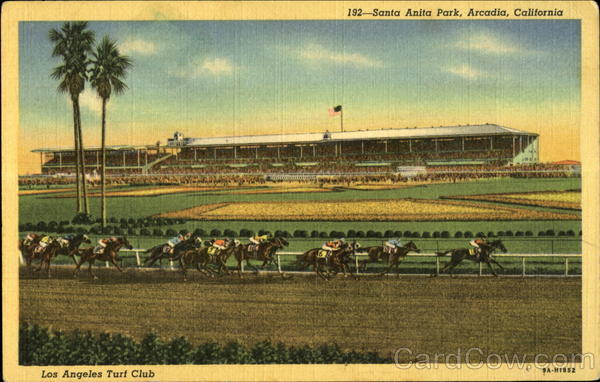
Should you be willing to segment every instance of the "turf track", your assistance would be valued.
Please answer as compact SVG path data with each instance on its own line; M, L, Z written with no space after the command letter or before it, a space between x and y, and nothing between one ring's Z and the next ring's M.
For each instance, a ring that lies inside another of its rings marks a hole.
M160 271L143 272L132 269L121 275L112 269L96 269L100 280L92 281L82 274L78 280L72 278L70 269L56 269L52 279L31 278L22 268L20 286L20 320L64 330L107 331L131 335L139 339L152 329L165 339L184 335L196 343L212 340L222 343L235 340L250 344L266 339L291 345L316 344L335 342L345 349L374 350L388 356L401 346L429 354L457 352L460 348L462 356L470 347L479 346L485 355L492 353L531 355L542 352L551 355L561 353L568 355L581 352L581 280L577 278L437 278L409 277L380 279L372 277L355 280L338 279L326 282L310 277L297 276L290 280L282 280L276 277L247 277L241 281L232 276L208 281L194 272L186 284L176 272Z

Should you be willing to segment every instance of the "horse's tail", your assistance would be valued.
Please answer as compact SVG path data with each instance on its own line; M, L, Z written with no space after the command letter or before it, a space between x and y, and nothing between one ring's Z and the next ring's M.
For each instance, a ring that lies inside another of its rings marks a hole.
M446 250L448 251L440 252L435 252L438 257L444 256L447 255L447 254L452 252L452 250Z

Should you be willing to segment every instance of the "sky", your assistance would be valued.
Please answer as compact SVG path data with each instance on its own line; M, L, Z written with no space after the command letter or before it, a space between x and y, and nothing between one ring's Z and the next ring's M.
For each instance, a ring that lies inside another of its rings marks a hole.
M580 96L580 24L578 20L364 20L321 20L317 21L181 21L89 22L89 29L95 31L97 42L106 35L117 41L120 51L134 61L125 81L129 88L123 95L111 97L107 107L107 144L163 144L176 130L188 137L330 131L339 129L339 117L329 117L328 108L343 104L345 130L416 127L492 123L540 134L542 162L569 159L579 160ZM48 38L49 29L61 27L61 22L21 22L19 28L19 173L39 173L39 154L30 154L31 149L49 147L73 147L72 107L67 95L56 92L58 82L50 78L50 71L61 62L51 56L52 45ZM87 83L80 98L84 146L96 146L100 143L101 102Z

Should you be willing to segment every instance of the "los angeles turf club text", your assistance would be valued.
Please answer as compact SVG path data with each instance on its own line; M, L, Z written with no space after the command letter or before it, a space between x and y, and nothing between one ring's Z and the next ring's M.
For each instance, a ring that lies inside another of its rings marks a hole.
M65 369L63 373L60 373L56 371L52 371L42 370L41 376L44 380L65 379L77 379L77 380L93 378L116 378L120 379L125 378L152 378L156 376L153 370L135 369L130 370L126 369L116 370L112 369L108 369L101 371L87 370L89 371L76 371Z

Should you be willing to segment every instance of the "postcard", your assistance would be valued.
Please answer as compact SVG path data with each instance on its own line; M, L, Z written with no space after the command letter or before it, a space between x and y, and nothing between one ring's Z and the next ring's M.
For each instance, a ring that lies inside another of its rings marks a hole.
M8 381L226 381L538 380L593 380L599 378L599 188L598 7L591 1L440 2L436 1L66 2L4 2L2 12L2 188L3 378Z

